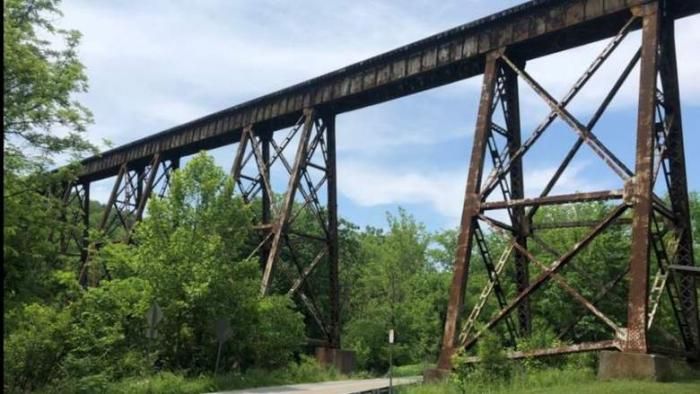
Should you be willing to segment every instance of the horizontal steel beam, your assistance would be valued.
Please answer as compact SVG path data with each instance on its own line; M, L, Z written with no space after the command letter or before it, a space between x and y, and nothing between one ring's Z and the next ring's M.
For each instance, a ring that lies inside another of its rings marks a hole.
M276 130L292 126L301 115L304 107L312 107L333 113L340 113L387 101L483 73L486 53L506 46L514 58L528 60L613 36L631 16L630 7L641 5L650 0L534 0L523 4L435 35L307 81L146 137L84 160L80 180L84 182L115 176L123 163L146 164L156 152L164 159L192 154L202 149L211 149L239 141L243 127L255 124L257 130ZM668 0L669 12L675 19L700 12L700 1Z
M679 273L681 274L690 275L700 276L700 266L694 266L682 265L672 264L668 266L669 269Z
M581 221L553 222L554 223L534 223L530 226L532 230L549 230L567 228L594 227L600 222L597 220L583 220ZM631 219L627 218L620 218L612 225L631 225Z
M549 356L586 352L596 350L610 350L614 349L619 350L619 346L615 340L602 340L604 341L592 342L587 342L578 344L568 345L550 348L537 349L528 351L514 351L506 353L506 358L511 359L519 359L536 357ZM467 357L465 361L468 363L475 363L480 361L480 357Z
M577 202L600 201L619 199L623 198L624 194L623 190L608 190L593 192L568 194L533 198L516 199L505 201L485 202L479 207L483 210L506 209L521 206L534 206L564 204Z

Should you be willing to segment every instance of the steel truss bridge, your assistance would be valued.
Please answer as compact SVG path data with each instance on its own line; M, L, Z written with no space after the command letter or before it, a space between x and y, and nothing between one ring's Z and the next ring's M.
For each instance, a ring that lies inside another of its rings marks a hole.
M290 87L149 136L83 160L79 177L63 191L66 202L82 207L75 220L89 224L90 183L113 176L114 186L98 229L108 235L122 228L128 242L133 225L142 218L149 197L163 194L181 158L201 150L236 144L231 172L242 199L258 207L259 245L251 252L261 254L262 293L267 295L276 276L284 272L290 285L288 293L296 297L319 327L320 343L331 349L340 349L338 261L338 235L335 115L483 74L483 78L453 274L438 366L448 370L454 351L472 348L486 331L498 329L516 349L508 354L513 358L609 349L638 353L669 353L699 359L700 343L694 261L682 133L681 108L674 38L674 20L700 12L700 0L534 0ZM529 351L517 351L518 341L532 332L529 298L550 282L565 291L583 312L561 327L562 339L587 312L610 329L608 339ZM598 289L594 297L586 297L563 277L563 269L611 226L628 226L631 241L627 267ZM633 169L628 167L594 134L595 124L639 63L638 111L636 125L636 157ZM609 42L562 99L555 98L526 71L526 61L604 39ZM562 120L579 138L564 154L559 167L537 198L524 198L522 159L556 119ZM592 117L586 121L574 117L567 106L631 31L641 29L640 47L604 95ZM560 195L549 195L569 163L585 144L621 179L622 188ZM543 205L575 204L606 200L611 208L601 220L534 225L533 217ZM525 83L548 105L550 112L529 136L521 136L518 85ZM680 336L673 349L653 343L649 335L661 299L667 295ZM464 300L471 262L477 255L484 262L489 279L477 302L465 311ZM623 325L599 309L599 302L621 283L626 283L627 320ZM586 235L568 250L555 250L542 239L541 232L566 227L586 228ZM88 269L96 245L90 245L86 231L70 238L81 252L80 280L85 286L95 282ZM321 306L307 282L323 264L327 292ZM275 165L283 167L287 186L282 195L273 193L270 168ZM303 214L317 222L318 233L302 234L294 223ZM504 266L514 264L516 296L505 294ZM505 251L493 251L483 237L486 230L503 237ZM476 324L487 301L495 297L499 310L481 325ZM542 261L532 254L527 245L535 245L550 252L552 260ZM496 220L490 212L507 209L509 221ZM297 249L313 250L313 258L301 262ZM655 194L654 188L661 183L668 189L668 199ZM489 174L483 174L486 160L494 166ZM101 267L98 276L109 276L109 267ZM529 271L534 266L540 274L530 278Z

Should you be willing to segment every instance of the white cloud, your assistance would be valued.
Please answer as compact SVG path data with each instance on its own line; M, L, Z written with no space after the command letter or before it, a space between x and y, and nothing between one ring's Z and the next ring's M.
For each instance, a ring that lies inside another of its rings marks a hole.
M448 219L450 225L456 225L461 216L467 175L466 168L454 168L433 173L416 169L403 169L380 167L365 163L347 161L338 163L339 192L360 206L371 206L391 204L397 205L423 203L428 204L434 211ZM569 167L562 176L552 194L562 194L583 191L600 190L610 186L604 182L584 176L587 163ZM539 194L556 170L556 166L525 170L525 196L534 196ZM490 200L502 200L497 189L491 196Z

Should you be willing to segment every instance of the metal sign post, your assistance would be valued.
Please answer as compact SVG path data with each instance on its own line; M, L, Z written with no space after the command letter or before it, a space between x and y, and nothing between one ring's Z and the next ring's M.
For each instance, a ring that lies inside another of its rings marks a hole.
M221 318L217 319L215 324L218 346L215 368L215 375L218 374L219 365L220 361L221 353L223 344L232 336L232 330L230 324L230 320Z
M389 365L390 363L389 370L389 394L393 394L393 354L394 334L394 330L390 328L389 333Z
M150 339L154 339L158 337L157 326L163 318L163 315L161 309L157 303L153 302L150 307L145 316L147 323L146 337Z
M159 324L163 319L163 314L161 309L158 304L154 301L151 305L148 311L146 312L145 317L147 324L145 335L149 340L148 343L148 352L152 353L154 349L154 345L153 343L156 338L158 338L158 333L157 328ZM154 368L158 369L157 362Z

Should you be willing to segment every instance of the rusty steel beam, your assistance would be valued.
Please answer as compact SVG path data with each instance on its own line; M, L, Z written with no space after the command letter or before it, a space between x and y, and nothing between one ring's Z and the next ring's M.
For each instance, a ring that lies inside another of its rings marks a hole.
M611 328L613 329L617 336L621 336L622 331L618 325L610 318L597 308L594 303L588 300L575 289L558 273L554 272L551 276L554 281L566 292L570 295L585 308ZM544 271L545 271L549 268L539 261L529 252L516 244L515 247L521 251L531 262L535 263L538 267Z
M622 27L574 84L560 102L561 107L566 107L577 95L604 63L627 35L637 18L632 16ZM487 185L483 189L483 201L489 195L495 186L497 181L510 171L512 164L529 150L532 145L538 140L554 121L558 115L557 111L551 110L544 119L531 134L518 150L511 155L511 159L498 168L494 168L488 178Z
M306 157L308 142L310 138L314 120L314 111L308 108L305 112L305 118L303 128L297 149L294 165L291 172L283 203L280 212L279 217L273 227L273 235L270 247L270 251L266 262L261 285L261 294L265 295L269 290L273 267L279 254L282 239L287 226L289 217L291 213L295 195L299 184L301 173Z
M476 224L476 217L478 213L479 195L488 135L490 131L491 119L496 83L499 52L489 54L485 70L470 163L462 214L460 229L449 297L441 350L438 362L438 368L449 369L451 365L451 358L456 349L457 334L459 318L464 302L464 296L468 275L471 256L472 242Z
M211 149L240 140L241 129L250 124L268 125L270 129L278 130L293 125L305 107L330 108L336 113L353 110L481 74L484 69L486 54L499 48L506 47L525 61L613 36L630 17L630 7L645 3L649 0L535 0L438 34L290 87L223 110L113 149L83 161L81 180L94 180L114 176L124 162L140 162L144 165L152 155L159 152L171 156L182 156L194 153L202 149ZM668 14L674 19L700 12L700 5L695 1L669 0Z
M651 3L640 10L643 18L642 39L642 48L640 66L639 104L638 109L636 159L632 191L633 214L630 262L630 279L628 299L627 326L628 334L622 350L631 352L648 353L647 321L650 249L650 226L652 211L652 198L653 188L652 181L654 148L656 91L659 35L658 3Z
M673 264L668 266L669 269L679 273L679 274L684 275L689 275L700 276L700 267L694 266Z
M326 161L324 170L327 176L327 217L328 221L327 244L329 263L329 278L330 324L330 333L331 347L336 348L340 348L340 296L339 273L339 254L338 231L336 152L336 138L335 115L328 115L324 117L326 137Z
M611 328L616 333L616 337L621 337L623 332L617 324L594 305L595 304L587 299L573 287L557 272L552 272L551 277L561 288L575 299L582 306L587 309ZM500 229L488 223L492 226L493 231L503 237L512 244L515 249L521 253L523 257L527 259L539 267L544 273L548 270L547 266L541 262L525 248L516 242L514 238L509 237ZM542 245L547 245L538 238L534 237L535 240ZM557 258L560 254L554 253ZM524 290L519 292L521 294ZM526 298L523 302L528 299Z
M636 52L614 84L610 91L589 121L586 126L587 129L592 130L619 91L639 60L641 53L641 49ZM583 146L584 140L580 135L577 140L567 153L564 159L550 179L540 195L540 197L546 197L554 187L580 148ZM527 216L531 221L539 208L539 205L535 205L527 212Z
M675 41L674 21L665 14L662 20L662 28L660 34L660 65L659 73L661 85L663 89L664 109L664 117L668 123L668 130L669 134L666 139L666 156L668 160L668 190L671 203L671 209L674 215L673 227L678 243L675 264L687 267L686 271L697 271L693 250L693 246L691 218L689 206L683 138L683 133ZM689 325L687 334L692 338L692 343L686 343L686 350L695 354L691 357L700 361L700 315L698 309L697 282L696 275L683 275L678 279L681 307L681 312L687 319Z
M524 183L522 163L521 158L514 158L515 153L521 148L521 133L518 82L518 74L507 68L501 67L503 90L501 100L506 126L507 150L508 156L512 161L510 173L510 198L515 200L524 198ZM514 229L513 234L517 247L514 254L516 283L518 294L528 288L529 280L528 260L523 251L527 251L527 237L529 224L525 215L525 208L521 206L511 209L511 218ZM531 329L531 322L529 301L525 300L518 308L518 322L521 336L529 336Z
M287 294L291 296L295 295L299 289L304 283L306 279L315 269L321 261L321 260L326 254L326 249L322 249L316 256L308 266L304 268L299 277L294 281Z
M544 223L536 223L532 224L531 229L534 230L551 230L565 228L572 228L589 227L593 227L600 222L597 220L581 220L579 221L568 221L564 222ZM625 218L619 218L613 225L622 225L622 226L631 224L631 219ZM538 207L539 205L534 206Z
M80 213L82 221L81 225L82 229L82 236L78 244L80 247L80 255L81 267L79 277L79 282L81 286L85 287L88 285L89 279L87 269L87 262L89 258L89 252L90 248L89 241L89 228L90 206L90 183L85 183L79 186L83 189L82 199L80 196L79 190L76 190L76 194L80 203Z
M518 359L569 354L587 352L598 350L619 350L619 346L616 340L603 340L605 341L590 342L586 342L572 345L568 345L551 348L538 349L527 351L514 351L506 353L506 358L513 360ZM476 363L482 360L478 357L465 357L465 363Z
M246 153L246 150L249 137L249 133L247 132L245 127L241 133L240 140L237 146L237 152L234 158L231 171L230 173L234 180L238 181L241 175L241 172L244 165L244 157Z
M591 302L593 305L597 305L601 300L605 298L608 293L625 277L629 271L629 267L619 273L610 281L604 285L596 295ZM565 328L557 335L557 339L561 340L574 328L583 317L583 314L579 314L578 316L565 326Z
M526 290L521 293L504 308L499 311L490 321L485 324L483 329L479 332L464 345L466 349L471 347L485 331L489 329L502 320L527 297L543 285L556 273L560 270L603 231L622 214L624 213L627 208L625 204L621 204L613 209L604 219L571 249L547 267L547 269L534 280L531 283Z
M491 210L504 209L516 207L531 206L539 205L539 206L595 201L602 201L620 199L624 198L624 190L610 190L582 193L577 193L562 195L533 198L528 198L506 201L484 202L479 205L482 210Z
M578 120L563 106L559 103L537 82L524 70L518 67L514 62L504 55L503 59L518 75L524 79L537 94L541 96L544 100L558 116L568 124L589 146L611 169L623 179L626 179L632 175L632 171L618 158L593 134L591 130L584 125Z

